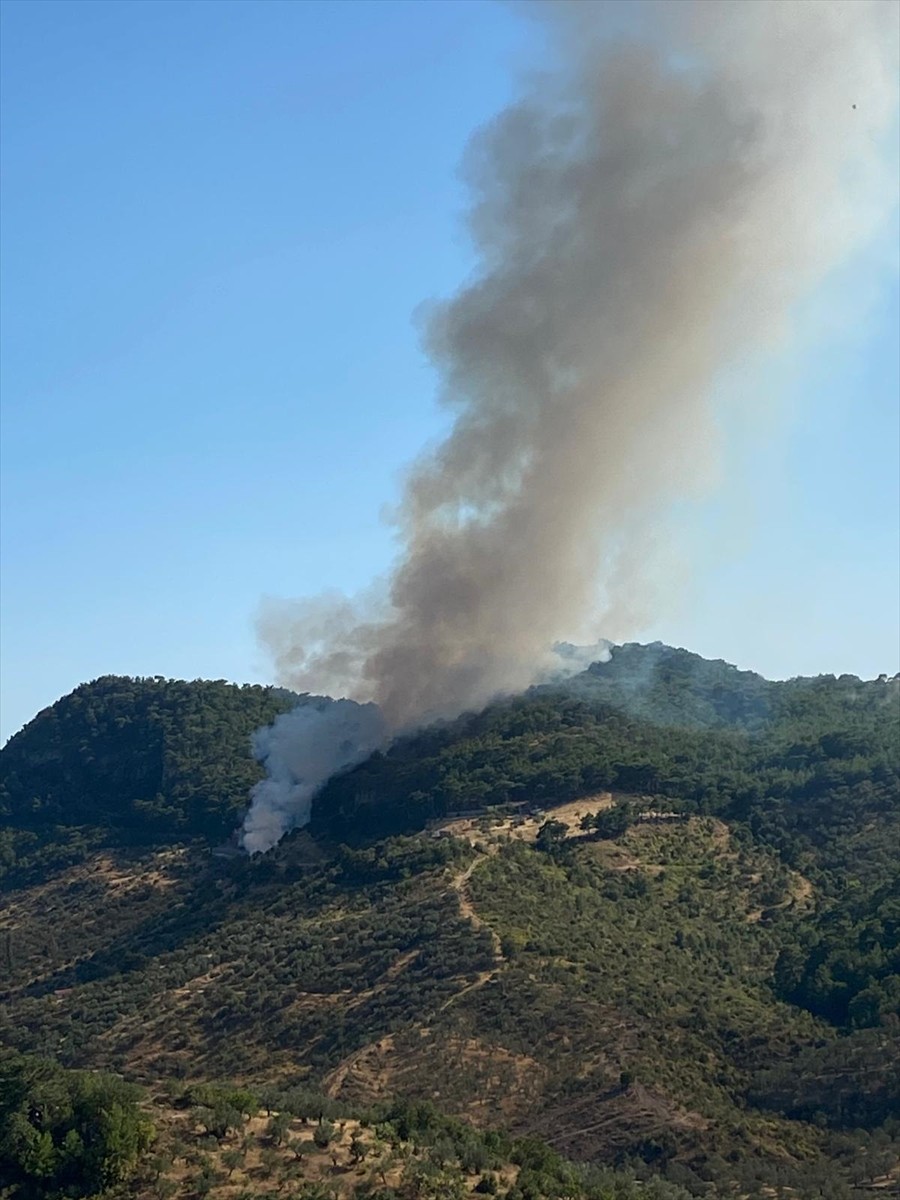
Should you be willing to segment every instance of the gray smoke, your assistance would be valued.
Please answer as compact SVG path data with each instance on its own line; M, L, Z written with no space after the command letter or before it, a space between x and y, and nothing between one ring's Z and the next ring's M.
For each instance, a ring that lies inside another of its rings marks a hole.
M499 693L517 691L550 670L549 648L560 639L624 638L642 625L655 603L650 565L667 505L714 477L717 438L710 398L715 384L790 338L792 307L877 230L897 200L891 149L896 117L897 6L890 0L634 0L624 3L555 2L535 10L552 33L552 64L521 98L473 138L464 167L473 197L468 221L481 267L457 297L432 307L425 339L455 421L445 441L413 466L396 517L403 552L380 602L325 599L272 608L261 625L284 684L378 703L390 732L482 705Z

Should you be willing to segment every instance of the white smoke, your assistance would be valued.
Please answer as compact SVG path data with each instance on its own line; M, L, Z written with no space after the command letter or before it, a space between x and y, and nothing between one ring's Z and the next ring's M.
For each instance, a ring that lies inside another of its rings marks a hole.
M519 690L552 669L551 646L561 638L584 640L599 628L616 640L632 634L654 608L646 570L668 505L715 474L717 436L711 398L718 381L790 338L793 306L875 233L896 203L897 5L890 0L641 0L623 3L557 1L539 7L556 39L553 66L472 142L465 165L473 196L469 224L481 263L475 279L430 315L426 342L456 421L445 441L414 465L395 519L403 550L382 604L328 597L269 611L263 631L284 684L377 703L391 732L482 705L499 693ZM283 773L279 754L270 749L266 762L274 779ZM258 793L254 819L263 824L267 792ZM309 805L305 784L296 802Z
M374 704L360 705L344 699L334 702L324 701L305 704L277 717L272 725L257 730L252 739L253 754L266 768L268 776L251 790L251 805L244 822L241 840L243 847L251 854L265 851L278 842L285 833L308 822L312 797L321 785L334 774L359 762L385 743L387 730L380 712Z
M559 661L559 670L549 673L548 682L558 679L564 679L582 672L595 663L606 663L611 659L612 643L603 638L596 642L588 645L576 645L566 642L559 642L553 646L553 650Z

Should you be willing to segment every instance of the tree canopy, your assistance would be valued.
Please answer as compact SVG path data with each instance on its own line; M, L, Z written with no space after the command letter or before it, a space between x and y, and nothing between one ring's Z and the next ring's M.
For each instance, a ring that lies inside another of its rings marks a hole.
M0 1184L15 1196L43 1200L64 1195L75 1197L90 1196L129 1178L154 1139L154 1126L140 1108L140 1089L114 1076L97 1072L65 1070L51 1061L13 1054L0 1055Z
M218 841L230 834L247 806L249 790L264 774L251 752L251 734L306 698L281 689L228 683L106 676L81 686L40 713L0 751L3 779L0 794L0 818L5 828L0 850L0 868L45 867L52 861L76 861L93 845L108 842L138 844L175 843L196 836Z

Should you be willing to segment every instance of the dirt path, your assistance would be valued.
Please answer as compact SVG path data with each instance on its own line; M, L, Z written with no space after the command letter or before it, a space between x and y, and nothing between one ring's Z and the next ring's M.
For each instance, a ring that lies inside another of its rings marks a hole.
M506 964L499 935L479 915L474 905L469 887L469 881L476 868L487 860L496 851L492 850L478 855L468 866L451 880L451 889L456 893L461 916L468 921L474 930L486 930L490 936L494 966L480 973L446 1001L437 1011L441 1013L463 996L484 986L489 980L493 979Z
M490 935L492 946L492 951L495 962L500 963L505 961L499 936L480 916L475 908L468 884L475 869L488 859L490 853L484 853L475 858L464 871L455 876L451 882L451 888L457 893L460 913L476 930L486 929Z
M443 1011L461 997L482 987L507 965L499 935L477 912L468 883L475 870L496 853L499 847L495 844L477 855L464 870L453 877L450 886L457 896L461 916L469 922L473 929L487 931L490 937L494 964L492 968L483 971L441 1006L438 1011ZM543 821L551 817L567 825L568 836L577 836L582 815L586 812L593 813L612 806L615 798L609 793L605 792L579 800L549 808L546 813L531 816L523 820L508 820L501 823L493 832L533 843ZM463 819L448 824L445 828L473 844L483 836L474 820Z
M809 906L814 894L814 888L811 882L799 872L791 871L787 893L784 899L772 905L750 911L746 917L747 923L756 923L762 920L764 916L792 907L805 908Z
M325 1094L332 1098L337 1097L340 1092L348 1074L366 1059L374 1050L382 1054L393 1049L394 1040L392 1035L387 1035L378 1041L364 1046L341 1063L325 1077L324 1084Z
M791 898L795 904L804 904L811 900L814 894L814 888L811 882L804 876L798 872L792 872L792 893Z

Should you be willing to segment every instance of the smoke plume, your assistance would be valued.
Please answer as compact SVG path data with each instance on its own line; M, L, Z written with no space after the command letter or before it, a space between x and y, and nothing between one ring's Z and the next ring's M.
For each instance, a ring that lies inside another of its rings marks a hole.
M290 829L308 823L312 796L330 776L359 762L382 744L385 738L384 720L374 704L359 705L343 698L335 702L323 701L304 704L276 718L272 725L257 730L252 739L253 754L267 768L268 776L251 790L251 806L244 823L242 844L250 854L267 850Z
M380 602L324 599L272 607L261 629L286 684L378 704L389 732L482 705L498 694L519 690L548 669L548 648L559 640L626 636L642 623L653 600L644 571L665 506L714 476L717 435L710 397L716 381L789 338L792 307L877 230L896 200L889 148L896 119L897 6L889 0L631 0L627 3L556 3L528 8L548 25L550 66L515 103L473 138L463 167L473 195L468 223L480 258L477 274L454 298L431 308L425 340L454 420L448 437L412 467L396 516L402 551Z

